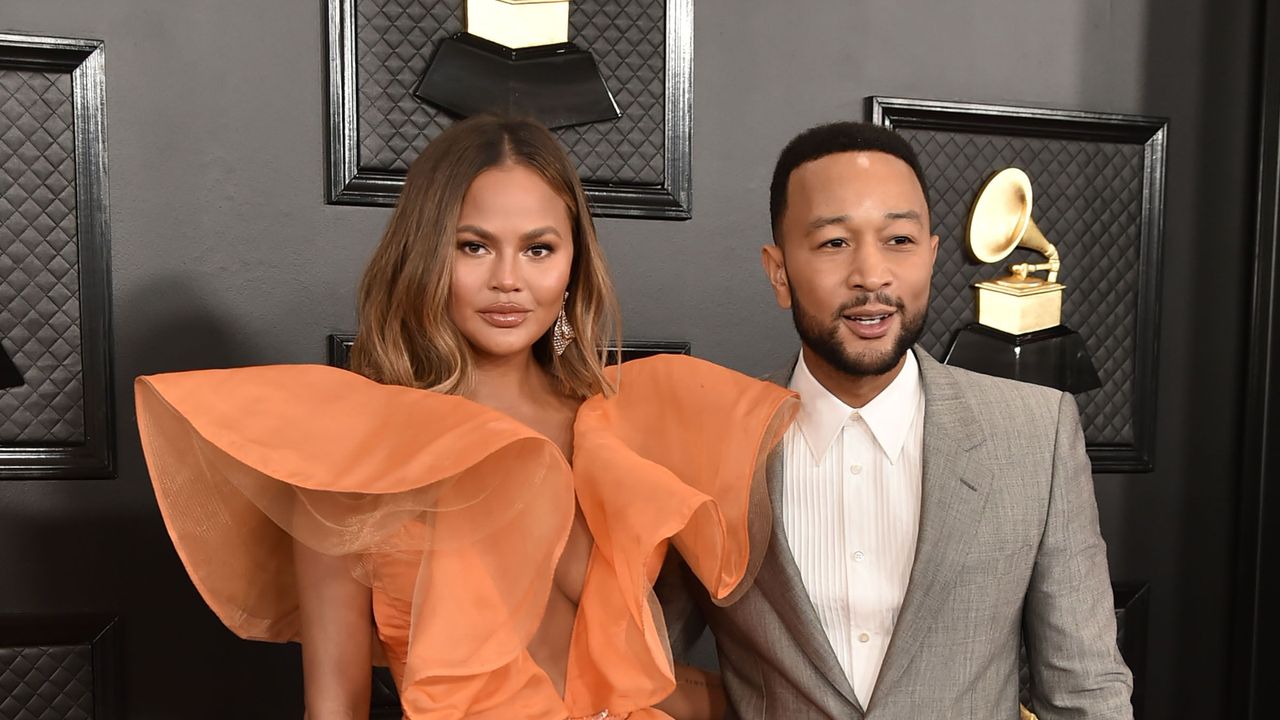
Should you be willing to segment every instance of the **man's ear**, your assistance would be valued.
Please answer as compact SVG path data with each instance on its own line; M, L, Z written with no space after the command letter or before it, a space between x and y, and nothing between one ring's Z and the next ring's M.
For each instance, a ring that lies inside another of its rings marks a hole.
M775 244L762 246L761 255L762 265L768 280L775 293L775 300L782 309L791 309L791 292L783 255L782 249Z

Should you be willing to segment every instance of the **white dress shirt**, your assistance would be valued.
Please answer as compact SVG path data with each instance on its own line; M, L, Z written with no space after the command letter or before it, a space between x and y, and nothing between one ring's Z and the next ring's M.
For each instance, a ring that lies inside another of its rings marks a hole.
M800 395L801 406L797 420L784 436L783 527L802 579L835 654L865 709L869 702L897 620L910 577L918 535L921 501L923 425L925 402L918 363L911 350L902 369L889 386L862 408L852 408L833 395L815 379L800 356L789 386Z

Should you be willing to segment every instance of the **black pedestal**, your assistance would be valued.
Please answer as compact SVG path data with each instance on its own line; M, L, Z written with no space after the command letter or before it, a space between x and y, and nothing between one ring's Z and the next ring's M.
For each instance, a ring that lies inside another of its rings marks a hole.
M982 373L1052 387L1069 393L1080 393L1100 387L1101 383L1082 337L1063 325L1017 336L974 323L958 331L944 363Z
M531 117L551 128L617 119L621 114L599 71L592 54L570 43L519 49L511 49L465 32L443 40L414 91L417 98L464 117L488 112L517 117Z

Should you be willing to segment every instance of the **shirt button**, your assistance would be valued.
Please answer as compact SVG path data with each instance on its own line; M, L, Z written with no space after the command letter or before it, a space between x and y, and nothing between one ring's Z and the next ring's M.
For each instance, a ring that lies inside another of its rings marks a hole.
M859 634L858 639L859 643L865 643L869 642L870 638L869 634L864 632L864 633Z
M859 562L863 561L865 557L865 553L859 550L853 553L853 558L855 562Z
M859 475L862 471L862 466L859 464L853 464L850 468L851 474L855 475Z

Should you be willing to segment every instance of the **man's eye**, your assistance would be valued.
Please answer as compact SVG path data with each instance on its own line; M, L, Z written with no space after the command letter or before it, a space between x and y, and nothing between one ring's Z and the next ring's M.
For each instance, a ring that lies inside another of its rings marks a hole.
M842 238L834 238L823 243L821 247L834 247L832 248L848 247L848 242Z
M909 236L894 236L888 241L892 245L905 245L913 243L914 239Z

